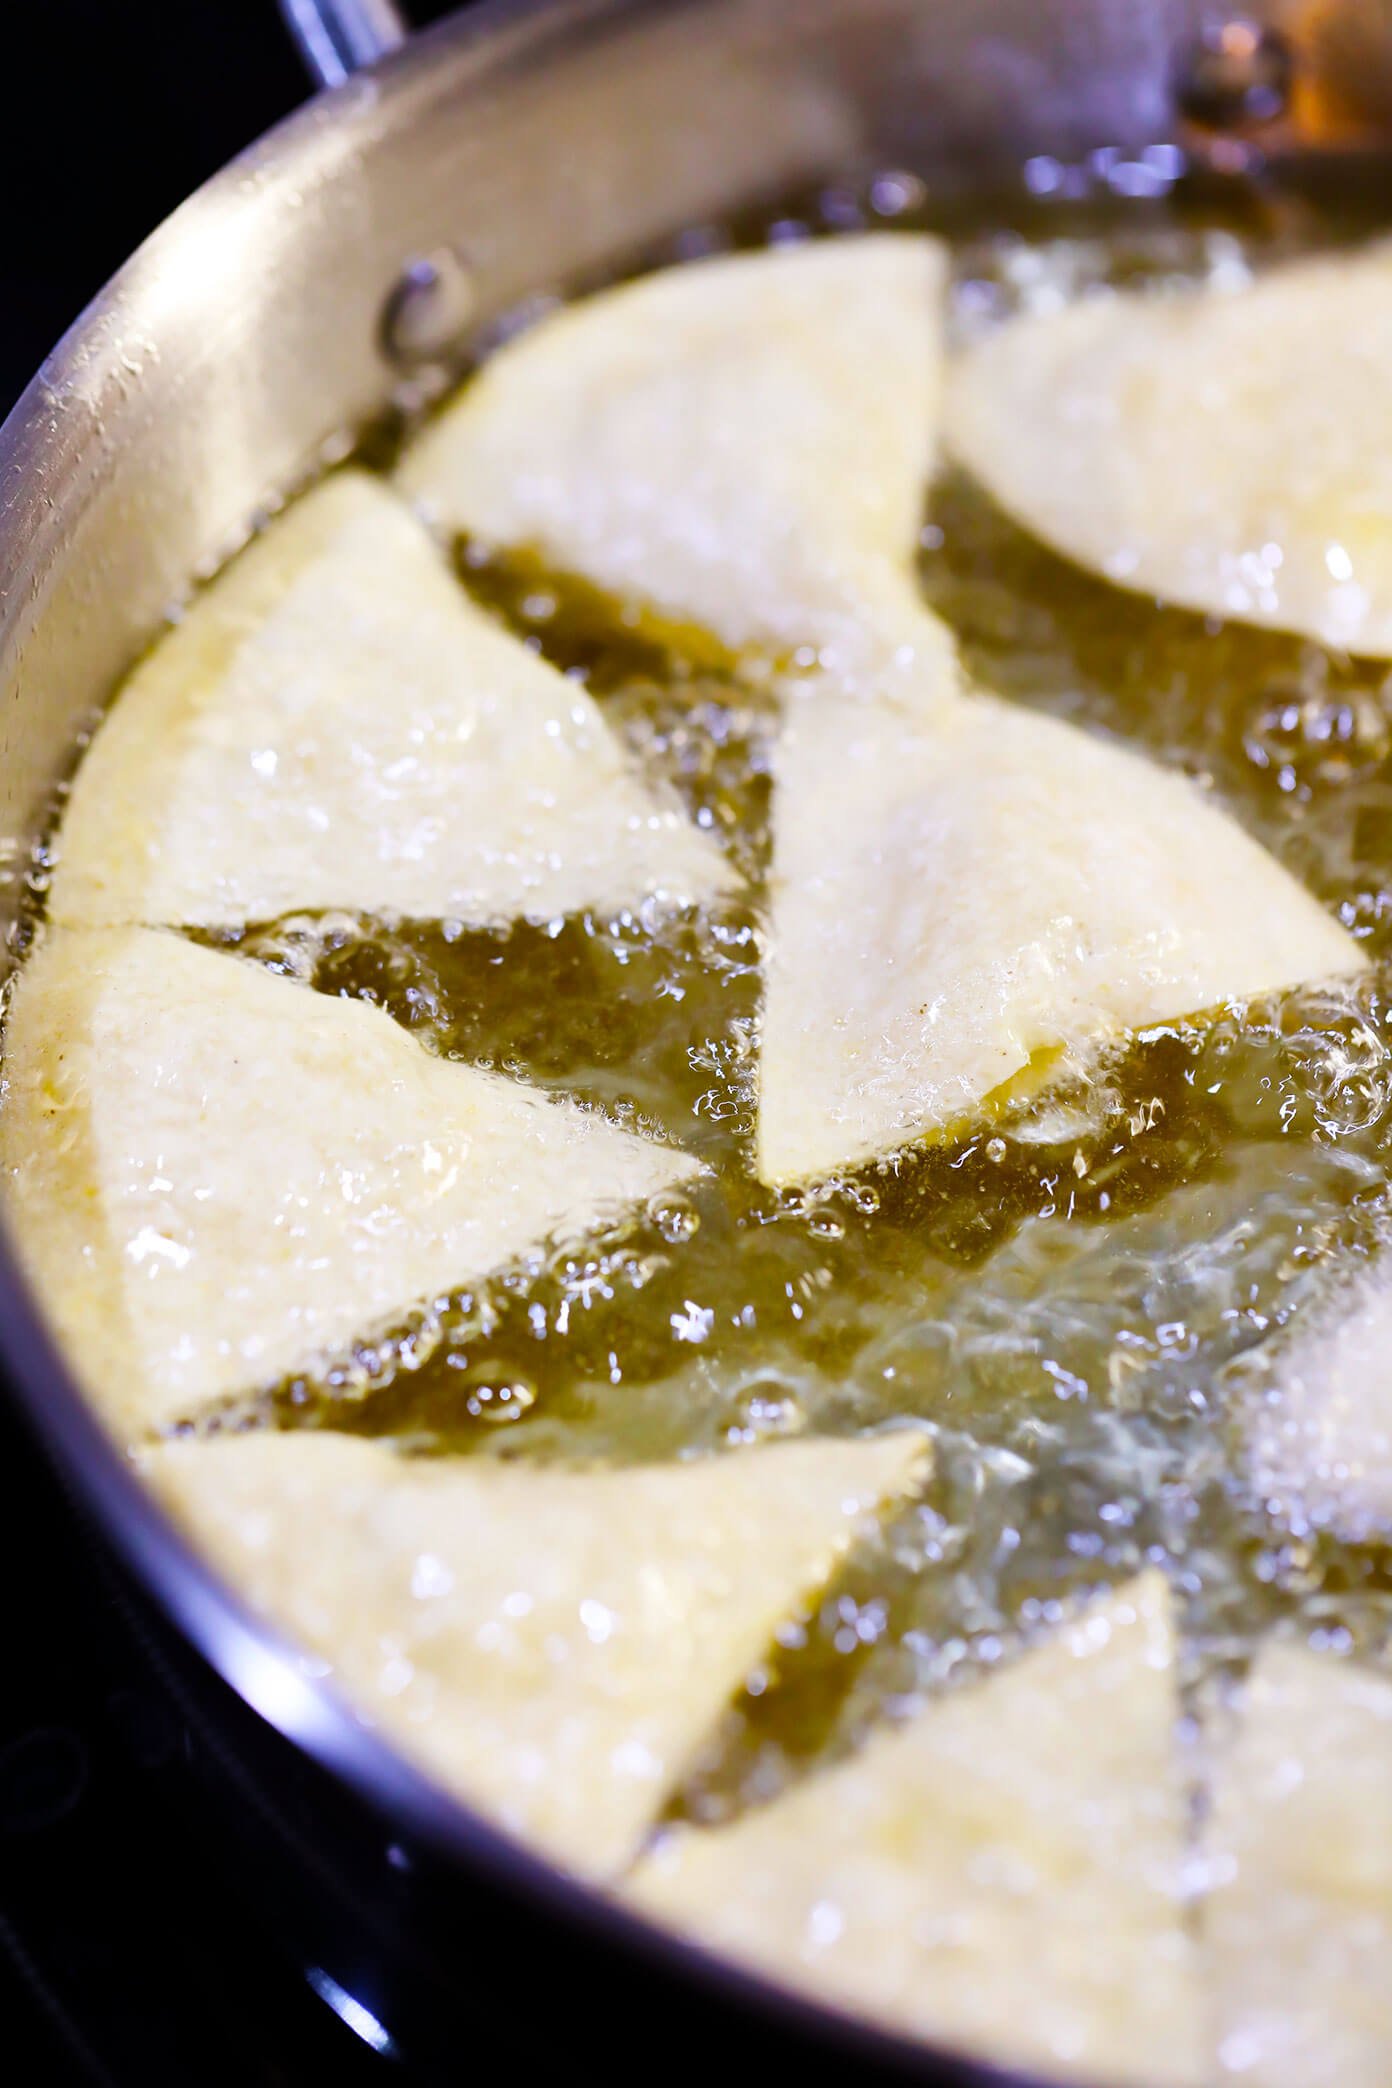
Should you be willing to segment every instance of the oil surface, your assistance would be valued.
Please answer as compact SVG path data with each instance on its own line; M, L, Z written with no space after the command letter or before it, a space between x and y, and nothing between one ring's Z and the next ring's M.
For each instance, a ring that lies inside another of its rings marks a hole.
M1385 1651L1392 1622L1392 1576L1379 1553L1286 1539L1244 1497L1222 1371L1296 1311L1330 1257L1365 1252L1387 1211L1392 1045L1384 975L1296 992L1205 1026L1137 1037L1075 1086L958 1144L921 1150L801 1194L763 1189L749 1165L769 802L767 692L663 646L588 588L460 548L460 572L477 597L560 666L586 680L645 767L674 786L748 879L748 905L717 917L572 919L502 934L313 917L247 932L239 946L329 992L371 998L441 1053L502 1068L660 1132L707 1160L712 1174L585 1249L439 1304L317 1380L292 1382L232 1424L353 1429L430 1453L615 1461L669 1457L796 1432L849 1434L913 1417L935 1433L939 1469L927 1496L859 1557L731 1712L680 1804L706 1819L773 1792L808 1759L1008 1651L1073 1596L1162 1561L1185 1600L1185 1686L1205 1692L1246 1660L1257 1637L1283 1619L1327 1645ZM983 686L1128 742L1197 777L1381 959L1392 945L1392 675L1299 640L1210 622L1095 582L1017 531L964 479L948 475L932 491L922 537L921 584ZM1017 201L1005 233L968 214L955 229L957 331L1102 281L1240 279L1253 262L1357 231L1361 214L1246 193L1221 219L1172 195L1137 206L1090 194L1065 208ZM736 229L689 234L686 249L891 220L940 226L908 177L890 177Z

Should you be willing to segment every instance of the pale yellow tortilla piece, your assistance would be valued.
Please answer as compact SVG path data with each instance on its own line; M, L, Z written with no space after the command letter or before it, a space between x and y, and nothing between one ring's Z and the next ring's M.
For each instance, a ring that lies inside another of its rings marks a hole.
M1303 633L1354 653L1392 654L1392 243L1283 266L1242 290L1098 297L1054 313L1014 319L964 354L949 378L943 430L956 454L1010 514L1056 549L1118 583L1204 612Z
M929 1450L921 1433L901 1432L871 1439L781 1445L666 1465L578 1473L488 1460L402 1460L384 1445L322 1434L260 1435L164 1445L145 1455L141 1467L231 1583L321 1659L358 1709L457 1794L573 1869L605 1876L626 1865L721 1710L768 1648L777 1626L817 1591L879 1508L925 1477Z
M822 690L791 706L774 758L774 850L760 1069L758 1171L774 1184L828 1173L963 1125L995 1090L1041 1055L1325 975L1358 972L1366 963L1357 945L1273 859L1189 781L1069 725L983 695L924 712Z
M499 1075L436 1058L376 1007L320 994L250 964L155 930L56 930L21 974L9 1016L0 1107L0 1177L16 1246L91 1396L119 1433L134 1433L187 1418L207 1402L274 1384L413 1307L543 1246L619 1217L631 1203L697 1171L697 1162Z
M1260 1651L1243 1693L1236 1729L1219 1748L1207 1842L1213 1889L1203 1909L1203 1942L1212 1991L1220 2079L1267 2088L1383 2088L1392 2078L1392 1683L1342 1658L1275 1641Z
M1274 1514L1360 1542L1392 1528L1392 1254L1385 1245L1375 1257L1331 1285L1326 1296L1311 1301L1265 1362L1261 1352L1237 1366L1250 1480Z
M1186 1812L1177 1747L1173 1636L1165 1581L1152 1573L1084 1609L1075 1620L1003 1672L934 1703L908 1726L875 1734L858 1755L720 1830L672 1829L630 1879L640 1906L712 1946L836 2006L973 2055L1072 2082L1195 2084L1206 2079L1199 1986L1181 1898Z
M586 299L547 318L493 356L455 404L407 450L398 479L439 520L497 546L525 546L670 624L699 627L737 653L752 647L780 656L810 645L846 667L887 631L898 634L917 606L912 567L924 488L936 451L945 255L937 242L914 234L875 234L692 263Z
M714 842L642 786L592 699L472 604L422 525L394 494L362 473L339 472L278 517L197 599L129 679L79 767L61 828L49 913L73 924L234 925L303 910L342 908L380 916L454 919L477 925L715 897L734 882Z

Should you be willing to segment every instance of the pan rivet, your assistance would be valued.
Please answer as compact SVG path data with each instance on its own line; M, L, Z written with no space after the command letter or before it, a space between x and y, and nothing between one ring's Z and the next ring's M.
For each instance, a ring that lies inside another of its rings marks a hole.
M1291 90L1292 56L1288 43L1278 32L1243 15L1210 22L1185 57L1179 70L1176 97L1181 114L1193 122L1216 131L1269 122L1285 111Z
M408 261L384 305L381 322L381 341L384 354L394 363L409 368L441 360L457 347L475 312L475 293L469 269L455 249L443 247Z

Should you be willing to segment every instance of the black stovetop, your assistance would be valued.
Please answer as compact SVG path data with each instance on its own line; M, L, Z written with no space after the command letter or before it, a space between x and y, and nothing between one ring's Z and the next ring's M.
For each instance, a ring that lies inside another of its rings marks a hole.
M11 1412L0 1409L0 1580L5 1590L4 1690L0 1695L0 2071L10 2088L89 2088L298 2088L331 2081L344 2087L398 2078L398 2069L372 2047L383 2035L319 1967L294 1962L265 1932L250 1880L199 1832L200 1740L152 1679L129 1632L108 1562Z

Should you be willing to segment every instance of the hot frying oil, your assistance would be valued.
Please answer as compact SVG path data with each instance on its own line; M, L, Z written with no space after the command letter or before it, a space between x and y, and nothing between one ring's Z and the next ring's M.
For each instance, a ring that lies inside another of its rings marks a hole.
M393 1437L418 1452L617 1462L681 1456L772 1438L927 1422L938 1461L929 1492L861 1553L734 1708L680 1803L711 1819L774 1791L810 1757L841 1746L866 1723L1003 1656L1076 1593L1163 1561L1183 1600L1185 1686L1201 1692L1246 1660L1259 1633L1290 1616L1332 1645L1383 1646L1392 1616L1392 1580L1379 1553L1283 1537L1243 1496L1224 1368L1272 1335L1317 1282L1327 1256L1363 1252L1387 1209L1392 1037L1382 971L1133 1039L1016 1115L796 1194L760 1187L750 1165L768 840L771 696L700 645L654 638L588 588L460 547L460 574L493 613L593 690L644 769L720 841L747 882L747 900L718 914L575 919L484 934L447 921L390 928L350 918L285 920L239 937L242 948L331 992L373 999L435 1051L510 1071L695 1151L709 1170L695 1186L666 1192L618 1229L442 1301L317 1379L287 1383L250 1418ZM1133 745L1197 777L1381 959L1392 945L1392 678L1385 667L1341 659L1313 644L1174 611L1087 577L1011 526L966 479L946 474L931 493L922 533L921 584L982 686ZM1159 211L995 234L968 223L958 241L953 323L960 335L1018 305L1043 305L1090 282L1241 277L1259 249L1287 252L1342 229L1298 207L1261 206L1239 233ZM875 209L848 190L836 209Z

